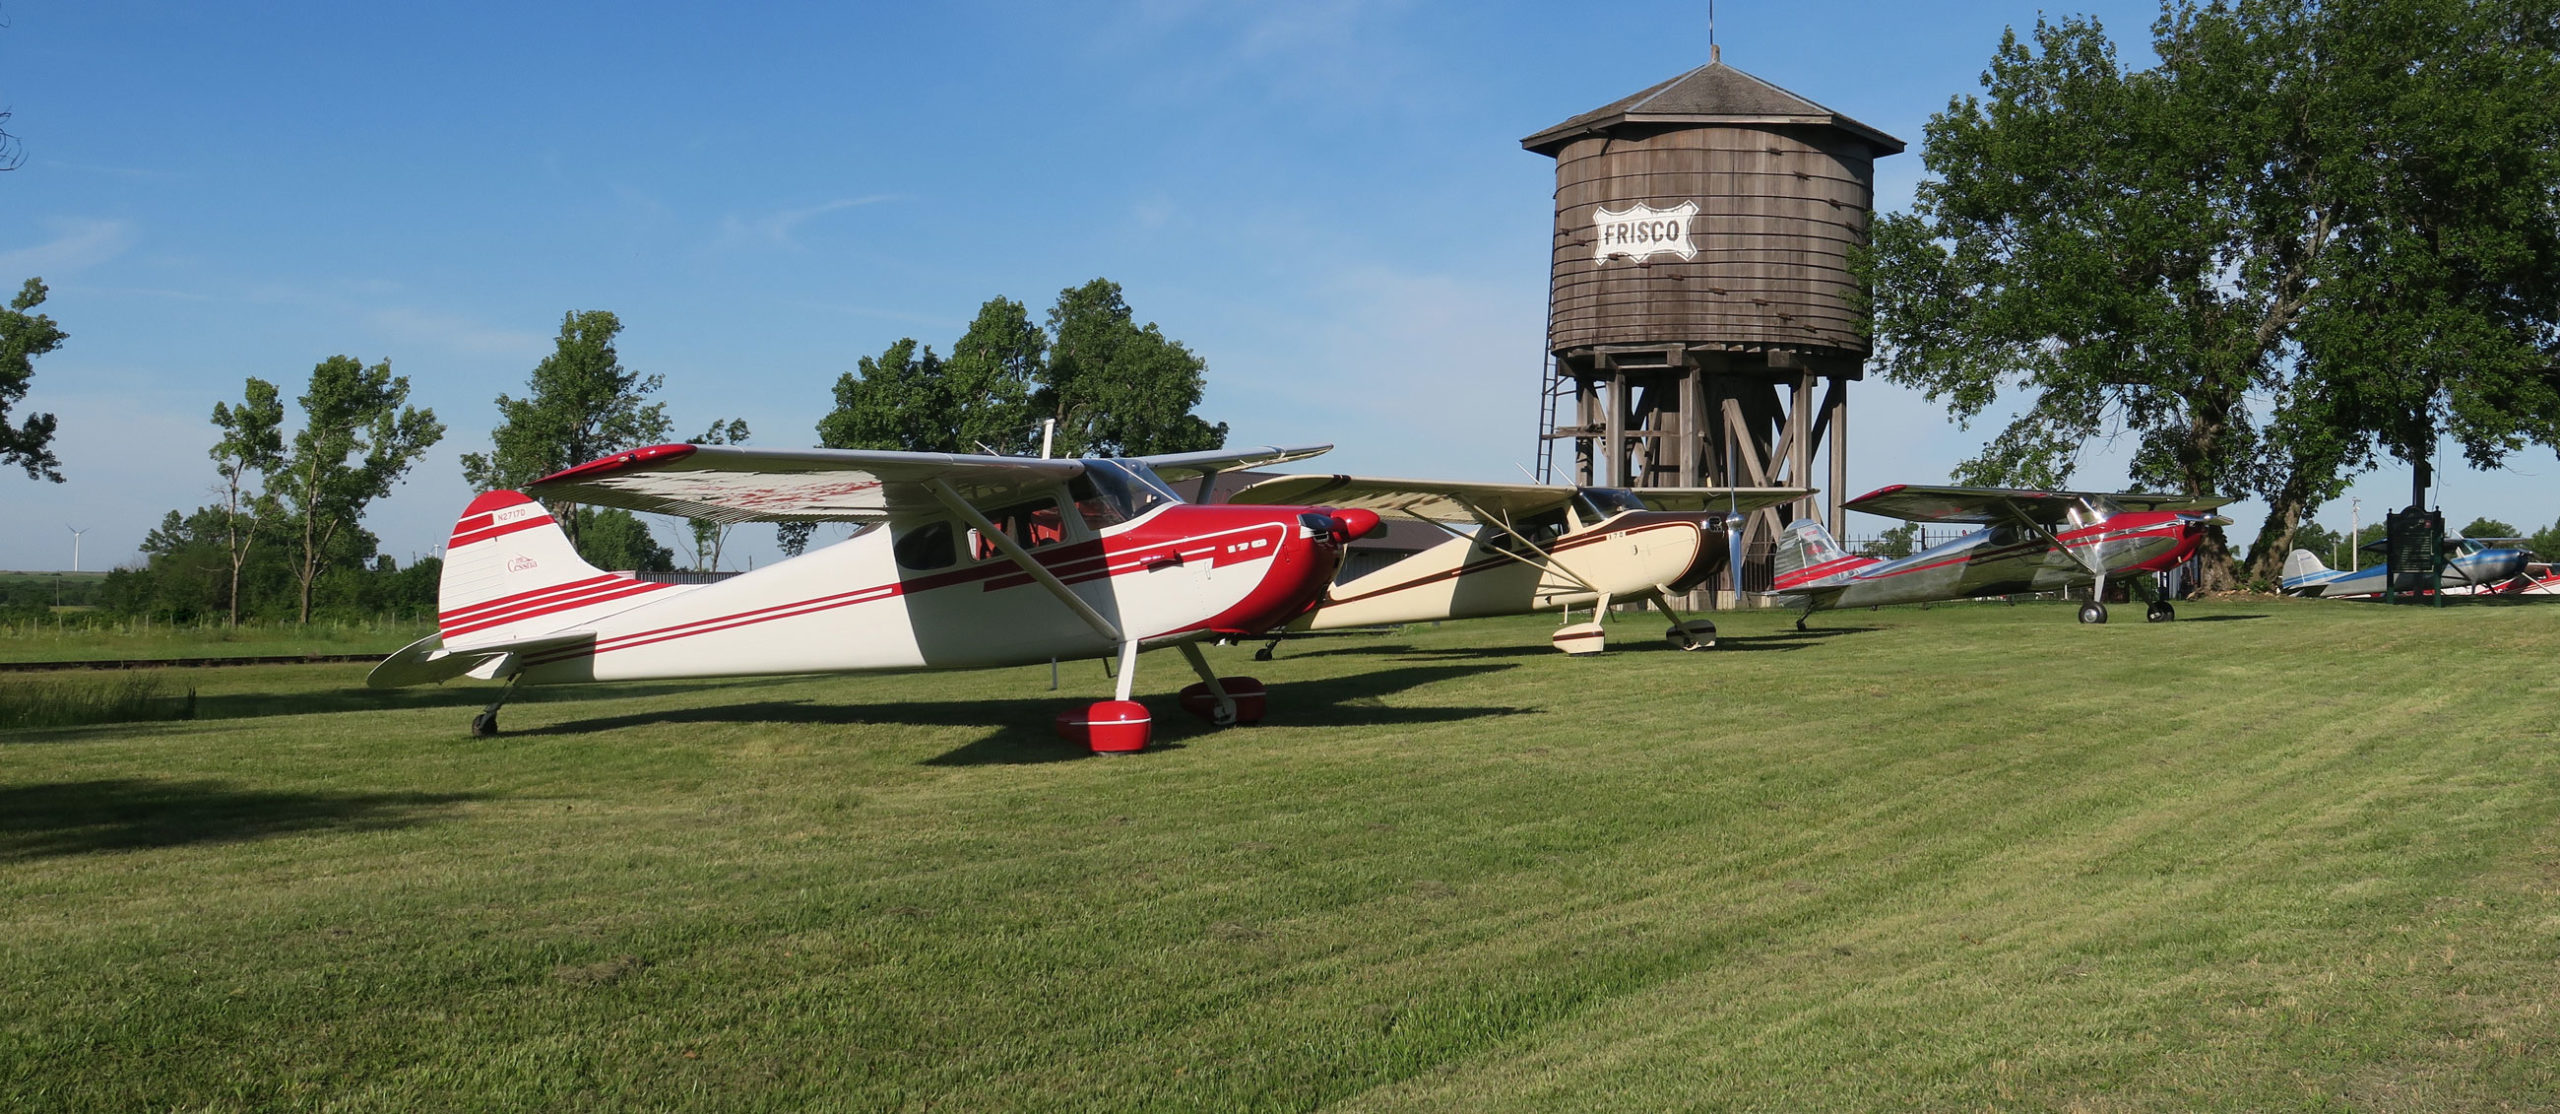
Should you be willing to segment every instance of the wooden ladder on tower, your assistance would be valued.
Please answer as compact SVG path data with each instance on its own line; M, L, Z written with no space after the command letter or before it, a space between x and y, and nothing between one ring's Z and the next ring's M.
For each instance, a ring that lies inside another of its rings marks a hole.
M1573 392L1570 382L1560 384L1554 373L1554 359L1551 353L1542 360L1541 413L1534 475L1540 483L1555 483L1552 473L1557 435L1557 416L1561 399Z

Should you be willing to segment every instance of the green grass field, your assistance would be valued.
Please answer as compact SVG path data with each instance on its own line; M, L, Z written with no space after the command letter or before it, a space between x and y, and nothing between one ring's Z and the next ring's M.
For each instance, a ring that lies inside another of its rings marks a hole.
M88 624L39 620L0 623L0 663L124 659L205 658L299 654L331 655L391 652L435 630L431 622L364 621L360 622L316 621L308 625L285 623L248 623L234 630L218 623L173 625L141 619L97 620Z
M1108 694L1098 663L984 673L537 690L507 706L504 737L470 740L463 728L489 687L367 693L359 666L173 671L198 719L0 734L0 1110L1097 1110L2471 1110L2560 1109L2560 608L2478 605L2439 610L2283 600L2182 605L2178 624L2078 627L2059 604L1825 614L1802 636L1778 613L1725 616L1721 649L1674 653L1648 617L1613 624L1622 652L1583 661L1549 651L1542 620L1478 623L1297 643L1266 665L1231 647L1211 659L1273 686L1269 725L1212 733L1172 708L1188 673L1170 653L1141 661L1162 750L1128 759L1085 758L1047 733L1052 711Z

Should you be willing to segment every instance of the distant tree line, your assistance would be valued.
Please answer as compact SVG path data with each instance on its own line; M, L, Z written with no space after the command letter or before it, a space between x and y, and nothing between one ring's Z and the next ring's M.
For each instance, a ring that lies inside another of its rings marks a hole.
M95 603L107 613L189 621L309 621L316 617L434 616L441 561L430 556L402 566L361 523L366 509L393 488L446 430L431 411L408 406L409 383L381 363L334 355L318 364L291 406L277 385L251 376L237 399L213 406L215 502L189 511L170 511L144 541L139 562L113 571L95 590ZM1036 449L1041 418L1055 419L1059 455L1154 453L1219 447L1228 428L1194 416L1206 364L1152 324L1138 325L1117 284L1098 279L1062 292L1042 329L1019 301L990 299L946 359L906 338L840 377L815 433L822 447L1023 454ZM522 396L500 394L488 451L463 455L464 478L476 489L519 488L556 471L673 436L664 404L650 400L664 380L623 366L616 345L623 324L608 310L565 313L552 353L535 365ZM671 572L679 557L640 516L620 509L561 504L550 507L584 559L602 569ZM0 419L23 392L30 359L62 343L50 319L28 316L44 289L32 280L12 316L0 317ZM21 463L31 475L60 480L48 447L54 420L43 414L0 443L0 459ZM720 570L731 527L694 519L675 532L686 562L699 572ZM715 419L691 444L743 445L752 434L744 419ZM779 540L794 555L811 539L808 524L785 524Z

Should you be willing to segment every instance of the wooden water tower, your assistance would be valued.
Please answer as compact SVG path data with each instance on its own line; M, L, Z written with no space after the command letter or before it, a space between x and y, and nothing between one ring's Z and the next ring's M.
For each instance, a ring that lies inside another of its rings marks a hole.
M1742 531L1743 549L1721 588L1765 591L1769 553L1783 524L1816 514L1837 533L1846 480L1847 383L1860 378L1869 348L1862 290L1849 269L1849 254L1865 243L1873 196L1873 159L1903 151L1902 141L1718 61L1528 136L1524 148L1557 159L1548 348L1552 361L1544 397L1539 470L1555 480L1557 445L1571 444L1573 482L1627 487L1715 485L1816 487L1820 495L1753 515Z

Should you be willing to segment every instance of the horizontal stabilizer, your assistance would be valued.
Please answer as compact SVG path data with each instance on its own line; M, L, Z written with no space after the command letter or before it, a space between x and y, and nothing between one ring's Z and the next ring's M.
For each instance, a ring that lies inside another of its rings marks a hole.
M526 656L538 652L594 643L594 631L579 630L554 633L532 638L453 649L443 647L441 635L430 635L385 658L367 677L368 687L391 688L442 682L466 675L493 680L513 673Z

